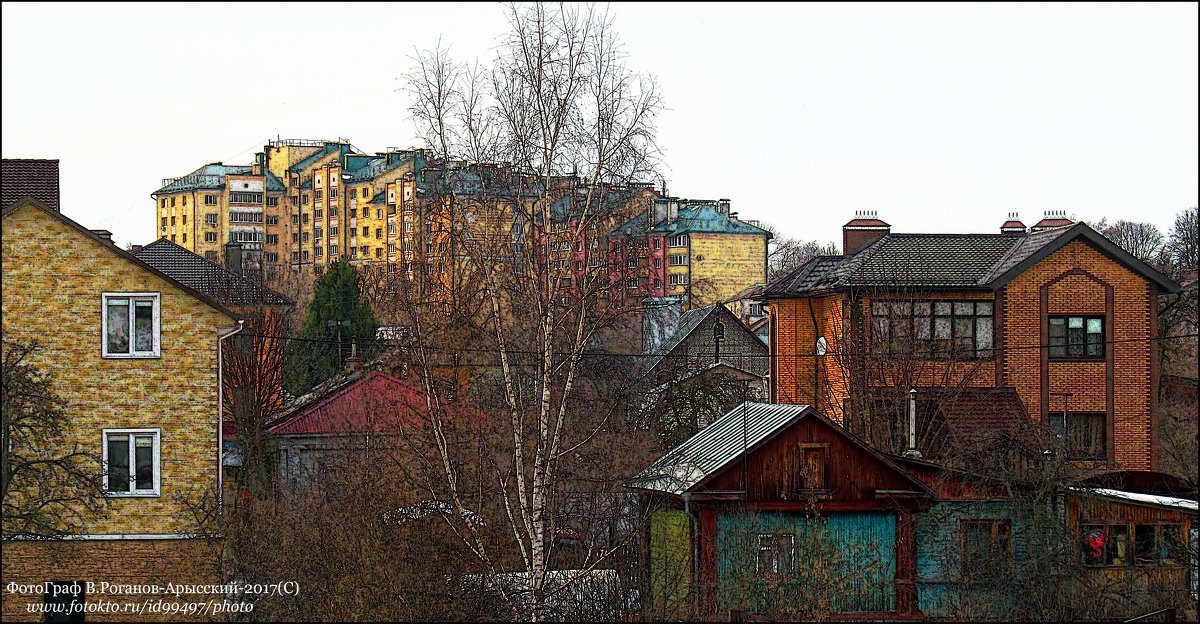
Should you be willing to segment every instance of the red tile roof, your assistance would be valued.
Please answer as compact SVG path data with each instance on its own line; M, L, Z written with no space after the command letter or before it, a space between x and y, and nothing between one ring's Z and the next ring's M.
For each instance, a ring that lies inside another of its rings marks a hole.
M426 420L427 412L424 393L419 385L376 370L303 407L284 421L272 427L268 433L281 436L302 435L327 435L372 432L388 432L397 433L408 427L421 427Z

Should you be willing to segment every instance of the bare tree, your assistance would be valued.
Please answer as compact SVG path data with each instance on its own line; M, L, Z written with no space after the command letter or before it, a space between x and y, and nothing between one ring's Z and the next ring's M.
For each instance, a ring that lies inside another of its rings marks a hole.
M1197 221L1197 207L1193 206L1179 213L1170 232L1166 246L1166 250L1170 263L1178 272L1196 271L1198 266Z
M1144 262L1153 263L1158 257L1164 242L1163 233L1153 224L1123 220L1119 220L1101 231L1104 235L1126 251Z
M101 478L93 456L65 437L68 415L65 402L55 391L53 375L39 369L32 361L38 345L3 339L2 415L0 450L0 474L2 478L3 532L4 536L21 535L43 537L55 537L68 533L100 506Z
M764 223L759 226L771 233L767 259L768 267L767 283L772 282L782 277L814 256L823 255L836 255L840 253L837 244L833 242L821 243L815 240L804 241L786 236L774 225Z

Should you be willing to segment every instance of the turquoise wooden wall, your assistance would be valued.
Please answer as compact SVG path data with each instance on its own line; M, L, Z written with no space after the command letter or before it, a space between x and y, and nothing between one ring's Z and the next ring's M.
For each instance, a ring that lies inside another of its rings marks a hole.
M843 512L809 516L801 512L763 512L727 512L718 514L716 544L718 583L717 601L719 610L742 609L753 612L782 614L859 613L893 612L896 608L895 584L895 550L896 518L892 512ZM763 582L755 572L757 534L793 534L795 543L794 569L787 579Z
M954 618L971 617L1002 618L1015 607L1017 597L1011 584L991 582L981 587L964 586L961 582L961 522L965 520L1009 520L1012 526L1013 574L1019 574L1027 552L1027 535L1022 522L1007 501L960 502L938 502L927 511L915 515L918 568L918 604L925 616Z

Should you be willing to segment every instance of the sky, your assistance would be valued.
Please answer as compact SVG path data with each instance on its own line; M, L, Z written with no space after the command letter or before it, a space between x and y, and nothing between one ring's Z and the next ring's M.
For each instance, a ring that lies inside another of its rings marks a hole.
M898 232L996 232L1010 211L1031 225L1049 210L1064 210L1080 220L1147 220L1167 232L1178 212L1198 202L1198 66L1197 4L632 4L609 4L633 68L657 77L667 106L656 122L669 194L690 198L729 198L741 218L771 222L789 237L841 242L841 226L861 210L874 210ZM348 139L365 152L418 146L400 77L412 66L412 53L442 41L459 60L490 62L507 21L499 4L55 4L5 2L2 6L2 151L5 158L60 158L63 213L90 228L111 230L117 243L150 243L156 233L152 193L164 178L183 175L211 161L246 165L270 138Z

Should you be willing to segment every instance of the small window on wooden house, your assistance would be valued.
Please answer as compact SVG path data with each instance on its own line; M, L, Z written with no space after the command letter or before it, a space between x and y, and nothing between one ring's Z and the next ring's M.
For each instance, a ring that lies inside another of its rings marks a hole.
M1129 526L1124 524L1114 525L1105 525L1087 524L1082 526L1081 545L1084 565L1091 567L1116 566L1123 566L1129 564Z
M970 582L974 581L999 580L1011 570L1012 552L1011 523L1007 520L969 520L961 522L961 573L964 580Z
M1134 529L1134 542L1135 562L1137 566L1156 565L1176 565L1182 563L1182 542L1180 524L1135 524Z
M756 538L756 574L760 580L777 580L786 579L791 575L794 555L794 534L758 534Z
M822 490L827 489L826 477L827 473L828 447L823 445L801 445L800 450L800 472L798 482L799 488L805 490Z

